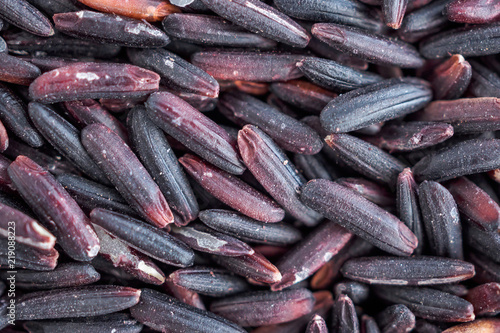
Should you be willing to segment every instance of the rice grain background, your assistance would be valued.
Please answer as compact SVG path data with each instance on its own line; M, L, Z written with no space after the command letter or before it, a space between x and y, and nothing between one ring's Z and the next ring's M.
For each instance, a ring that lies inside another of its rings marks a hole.
M219 333L357 333L500 332L500 1L494 0L7 0L0 0L0 333L120 332Z

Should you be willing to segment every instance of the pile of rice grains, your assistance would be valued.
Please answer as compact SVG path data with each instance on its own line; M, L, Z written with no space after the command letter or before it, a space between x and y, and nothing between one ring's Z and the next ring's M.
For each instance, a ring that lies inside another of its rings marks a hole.
M343 332L500 333L500 204L500 50L500 4L499 0L174 0L0 0L0 281L0 332L62 333L101 332L314 333Z

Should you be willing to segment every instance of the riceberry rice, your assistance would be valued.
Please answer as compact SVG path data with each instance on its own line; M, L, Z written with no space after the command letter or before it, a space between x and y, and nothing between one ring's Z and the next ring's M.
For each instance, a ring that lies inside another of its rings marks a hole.
M0 331L7 333L69 332L264 333L439 333L500 332L500 5L494 0L0 0Z

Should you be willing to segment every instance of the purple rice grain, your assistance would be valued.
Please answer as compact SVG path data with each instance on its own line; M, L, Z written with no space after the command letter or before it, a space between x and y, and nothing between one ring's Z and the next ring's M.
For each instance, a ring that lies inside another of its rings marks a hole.
M328 23L317 23L313 25L311 32L314 36L339 51L345 53L358 57L371 63L386 65L393 65L405 68L417 68L422 66L424 62L417 50L411 45L407 43L388 38L382 35L371 33L357 28Z
M243 173L245 168L236 149L236 144L226 131L209 118L175 95L165 92L159 92L151 95L145 103L148 117L160 127L164 131L178 140L184 145L211 163L227 172L238 175Z
M375 135L363 137L363 139L383 149L387 149L390 153L397 152L401 152L417 150L433 146L442 142L453 136L454 132L454 127L444 122L405 122L397 124L387 124Z
M225 47L254 47L264 49L272 48L276 47L276 42L253 33L220 17L207 15L179 13L174 13L166 17L162 23L164 29L168 35L179 39L183 41L204 45Z
M373 145L363 140L348 134L331 134L326 137L325 141L332 149L341 161L361 174L378 182L384 184L394 187L399 173L407 166L398 159ZM355 150L356 154L353 153Z
M497 73L479 63L479 62L471 60L470 63L472 67L472 75L471 82L469 86L469 91L477 97L495 97L500 98L500 74Z
M484 191L497 203L499 203L500 201L494 189L494 184L492 184L488 181L489 179L488 175L482 174L474 174L476 175L471 175L466 178L470 179L472 181Z
M246 293L215 301L211 304L210 309L213 312L244 327L251 326L271 325L293 320L309 313L313 310L314 298L311 292L306 289L298 288L300 289L290 289L276 292L266 291Z
M7 53L0 53L0 81L23 85L30 85L33 81L36 78L41 74L40 69L31 63L16 57L8 55Z
M347 178L339 178L335 180L335 182L356 192L368 200L378 205L387 209L387 210L391 210L395 203L394 196L384 187L376 183L367 180L363 178L345 177Z
M446 122L452 125L455 133L460 134L481 133L487 131L493 131L500 128L500 99L493 97L482 97L478 98L468 98L445 101L436 101L432 102L422 111L416 114L417 120Z
M230 207L251 218L264 222L272 223L281 221L285 213L283 209L273 200L236 177L206 162L194 155L186 154L179 159L180 162L191 177L197 181L206 191Z
M56 239L46 228L37 221L29 216L14 208L0 202L0 236L3 238L8 238L10 227L13 222L17 228L15 235L15 240L17 243L32 247L41 251L51 251L54 247Z
M172 282L178 285L201 294L216 297L223 297L241 293L250 290L250 285L243 279L228 271L221 269L215 269L211 267L194 266L187 268L177 270L170 275L169 278Z
M465 298L467 300L474 306L474 311L475 315L480 316L494 316L500 313L500 284L493 282L489 283L483 284L469 290Z
M381 332L379 327L377 323L374 318L367 315L361 315L360 325L362 332L367 333L379 333Z
M1 120L0 121L0 153L5 151L8 147L9 143L9 139L7 131Z
M304 73L304 76L314 83L327 89L335 91L349 91L382 81L382 78L376 74L364 71L360 71L331 60L313 57L307 57L297 64L299 69Z
M197 52L191 56L191 62L218 80L239 80L263 82L285 81L298 78L302 76L302 72L297 68L297 63L303 59L303 56L288 53L266 52L223 50Z
M78 205L50 173L28 158L24 156L20 156L8 167L8 172L10 177L23 198L38 216L45 225L54 234L65 251L72 258L79 261L89 261L99 253L99 240L88 219Z
M391 214L349 189L330 181L317 179L309 182L302 188L301 199L306 205L322 214L327 218L339 224L358 236L364 239L387 252L398 255L407 256L411 254L417 246L418 242L416 237L405 224Z
M487 318L485 319L479 319L470 323L463 324L454 326L447 329L442 333L464 333L476 331L476 332L493 333L499 330L500 324L500 320L497 318Z
M17 55L35 55L40 54L44 55L61 56L73 58L85 57L90 58L98 58L109 59L115 57L121 50L120 46L105 44L101 44L89 41L74 38L58 33L49 38L36 37L26 32L18 32L6 31L3 36L11 53Z
M308 324L307 328L306 329L306 333L328 333L328 329L325 321L321 316L317 315L315 315Z
M442 13L446 5L450 1L446 0L437 0L439 1L434 1L429 4L418 9L407 15L404 19L401 26L401 30L397 31L400 38L407 42L416 42L449 26L450 24L446 17Z
M148 48L163 47L167 45L170 41L169 37L161 30L146 22L112 14L108 14L100 12L83 10L76 12L58 13L53 16L56 29L63 33L76 38L106 44L134 47Z
M136 65L154 71L160 75L162 84L163 84L174 90L184 92L193 93L212 98L218 97L219 93L219 84L214 78L199 68L184 60L175 54L163 49L128 49L127 54L131 62Z
M0 155L0 189L6 193L10 193L11 194L16 192L15 187L14 187L10 178L7 171L8 167L12 162L11 160L7 158L2 155Z
M92 265L85 263L61 263L52 271L42 272L34 270L34 271L25 270L17 272L16 277L16 284L19 288L31 290L50 289L70 287L75 287L94 283L100 279L100 274L96 271ZM3 274L3 279L9 276L8 274Z
M292 321L280 324L261 326L253 331L253 333L303 333L307 326L310 320L317 314L321 316L326 317L334 302L332 295L329 291L325 290L313 293L315 299L315 303L313 309L310 313Z
M467 228L466 239L469 246L483 254L487 256L496 262L499 262L500 254L500 234L498 230L492 231L483 231L477 228L470 227Z
M53 249L43 251L21 244L17 244L15 248L16 254L16 260L14 264L15 268L27 269L41 271L50 271L54 270L58 263L59 253L57 250ZM5 269L12 269L12 261L9 262L8 255L9 255L7 239L0 238L0 268Z
M192 266L194 259L194 253L187 245L173 237L164 231L156 228L139 220L117 213L99 208L93 210L90 214L92 222L107 230L111 234L135 249L157 260L174 266L181 267Z
M69 12L78 11L81 7L76 0L28 0L32 5L38 8L45 13L51 17L57 13Z
M271 84L270 91L276 95L279 98L289 104L297 108L302 109L310 113L319 114L329 102L337 96L337 94L324 89L309 82L301 80L291 80L283 83L279 82Z
M452 195L462 216L465 217L465 221L474 226L486 231L494 231L498 229L500 225L500 206L482 189L471 181L464 177L460 177L446 182L444 185Z
M493 169L495 170L488 171L487 174L491 179L498 183L499 183L500 177L500 172L499 174L500 169Z
M302 48L306 47L311 37L302 27L287 16L281 12L263 2L256 0L235 0L231 1L227 0L201 0L205 5L220 16L248 30L268 38L296 47Z
M311 279L311 288L316 289L321 289L326 288L329 286L340 277L340 268L349 259L366 255L370 253L375 247L360 238L354 238L354 240L338 253L315 273Z
M135 150L145 167L152 176L174 212L174 222L177 225L185 225L195 219L199 211L199 207L192 189L187 178L177 160L176 156L172 150L163 132L147 117L145 108L137 106L127 114L127 123L131 141Z
M432 92L428 83L422 80L411 78L403 79L391 79L382 81L366 87L357 89L344 94L332 100L321 112L320 118L322 126L330 133L346 133L366 127L370 125L397 118L419 110L430 102L432 98Z
M425 244L424 231L420 206L417 194L418 192L418 186L414 179L413 174L410 168L406 168L398 175L396 191L396 203L398 215L402 222L404 222L416 236L418 240L418 245L414 252L417 255L421 254Z
M293 152L302 154L313 155L319 152L323 145L320 137L313 129L301 122L283 113L263 102L247 94L239 92L228 92L222 94L219 100L218 108L221 113L230 120L238 125L243 126L247 124L251 124L259 128L272 138L282 149ZM284 96L277 93L277 90L281 90L280 86L274 86L274 83L270 88L278 97L290 102L290 98L283 98ZM293 81L289 81L286 85L294 88ZM283 92L287 93L287 88L283 88ZM297 94L293 94L298 99Z
M340 294L344 294L348 296L353 302L353 303L357 305L365 302L369 297L370 292L369 287L365 284L354 281L345 280L344 282L340 282L334 285L334 290L335 296L339 296Z
M192 306L201 310L206 310L205 304L203 302L199 294L195 292L185 288L173 283L170 279L167 279L164 286L166 291L177 299L188 305Z
M132 216L136 216L137 212L126 203L125 199L115 189L73 174L61 174L56 177L57 180L79 205L86 214L88 214L95 208L101 208Z
M435 35L423 41L420 45L420 53L425 57L430 59L437 58L443 58L449 56L449 54L460 54L465 57L470 57L497 54L500 50L500 44L497 39L500 33L500 24L493 24L491 25L478 25L468 28L461 27L452 30L448 30Z
M26 0L14 0L0 3L0 17L11 24L16 26L26 31L39 36L48 37L54 35L54 30L51 23L48 18Z
M132 316L140 322L151 328L168 333L194 333L209 332L232 333L243 333L247 332L237 325L225 319L210 312L201 310L185 304L174 298L156 291L149 289L142 289L139 303L131 309Z
M474 264L476 272L474 279L475 282L480 283L496 282L500 282L500 265L489 258L488 257L476 252L472 252L468 254L468 261Z
M278 282L282 279L282 275L276 266L275 266L261 254L256 252L251 255L247 255L236 257L219 256L213 255L212 258L217 264L232 272L257 282L265 284L272 284Z
M437 100L452 100L461 97L469 85L472 75L472 68L468 61L466 61L462 55L457 54L450 57L450 58L439 65L434 69L430 77L430 81L432 85L434 93L434 98Z
M445 187L438 183L433 181L424 181L419 186L418 193L420 206L425 230L431 253L435 255L457 259L463 259L463 252L462 229L458 209L452 195Z
M393 29L399 29L403 20L406 9L409 0L382 0L382 9L383 17L385 24Z
M80 129L88 125L96 123L101 123L103 124L115 132L126 142L128 142L128 135L125 126L111 114L99 103L91 99L76 101L66 102L64 104L65 109L76 122Z
M160 285L164 283L166 278L164 274L160 269L150 258L127 245L126 243L112 235L103 228L94 224L94 228L99 237L101 246L100 252L98 257L92 261L92 264L97 267L97 264L93 264L95 260L101 258L112 264L114 268L119 268L135 278L146 283Z
M137 0L129 1L126 3L118 2L111 0L98 1L94 0L81 0L80 2L87 6L102 12L117 14L132 18L146 22L157 22L162 20L166 16L172 13L180 12L180 9L170 4L171 3L155 0Z
M304 280L313 274L347 245L354 236L343 228L332 221L326 221L314 230L305 238L286 253L281 258L276 265L282 276L281 280L271 286L271 291L282 290L300 282Z
M500 21L500 10L498 3L493 0L468 0L462 1L454 0L447 3L445 14L450 21L472 24L486 24Z
M412 331L415 326L416 322L415 315L404 305L398 304L396 305L390 306L385 309L377 315L377 319L379 327L381 327L382 332L389 333L403 333Z
M329 2L325 3L317 0L297 1L278 0L274 2L279 10L292 17L306 21L321 22L329 22L358 27L363 29L377 32L381 30L382 25L375 13L368 7L359 2L348 0L343 0L336 3Z
M199 219L209 227L247 242L274 245L287 245L295 243L302 238L299 230L288 224L284 223L264 223L250 218L236 212L220 209L208 209L200 212Z
M341 294L336 298L333 308L332 326L337 332L342 333L346 333L350 332L355 333L360 333L359 321L354 305L351 299L347 295Z
M139 323L128 315L123 313L115 313L108 315L84 318L76 318L56 320L30 321L24 323L23 327L31 333L41 333L45 332L58 333L63 333L72 332L79 333L83 330L88 330L98 332L114 331L125 333L138 333L142 331L143 325Z
M38 77L30 86L30 97L35 101L43 103L51 103L92 98L122 98L141 97L158 90L160 77L155 73L139 67L127 64L103 63L84 63L82 64L75 64L53 70L45 73Z
M99 165L111 182L126 201L142 216L150 223L154 225L162 228L173 222L174 218L171 210L165 198L156 184L134 153L118 135L110 129L101 124L93 124L84 128L81 134L81 140L84 147L95 162Z
M126 309L131 307L138 303L142 291L133 288L127 287L108 285L96 285L59 289L55 289L47 291L40 291L26 294L17 299L16 316L16 320L26 320L49 319L94 316L108 314Z
M416 320L415 331L417 333L441 333L443 330L436 325L432 324L427 321L423 319L418 319Z
M444 292L428 288L387 286L377 286L374 290L377 296L391 303L401 304L405 305L412 311L415 316L430 320L437 320L443 322L464 322L473 321L475 317L472 304L461 298Z
M94 180L106 185L110 185L109 181L104 173L88 154L80 141L80 131L62 117L58 115L54 109L49 106L34 102L31 102L28 106L28 114L32 122L38 130L51 145L74 165L85 174Z
M0 83L0 119L9 131L9 133L16 135L20 139L31 146L37 148L42 146L44 142L42 137L29 122L27 112L27 108L20 98L10 89L5 85Z
M311 226L317 225L322 218L318 213L304 205L299 199L298 193L301 186L305 185L305 180L281 149L274 143L272 139L261 130L255 126L251 125L246 125L239 131L238 138L238 147L244 162L248 168L259 182L276 201L283 206L285 210L305 224Z
M348 260L342 267L341 271L345 278L369 284L404 285L418 285L416 286L453 283L469 279L473 277L475 272L473 265L467 262L459 260L439 257L419 256L413 257L365 257Z
M430 180L439 181L443 181L465 175L468 175L493 170L500 167L500 160L496 160L497 152L500 148L500 142L495 139L472 139L459 142L449 147L445 147L437 151L433 154L426 156L411 168L417 181Z
M199 223L193 223L188 226L182 227L172 227L170 232L174 237L183 242L193 249L201 252L214 254L223 256L240 257L238 256L252 255L255 251L247 244L236 238L223 233L218 232Z

